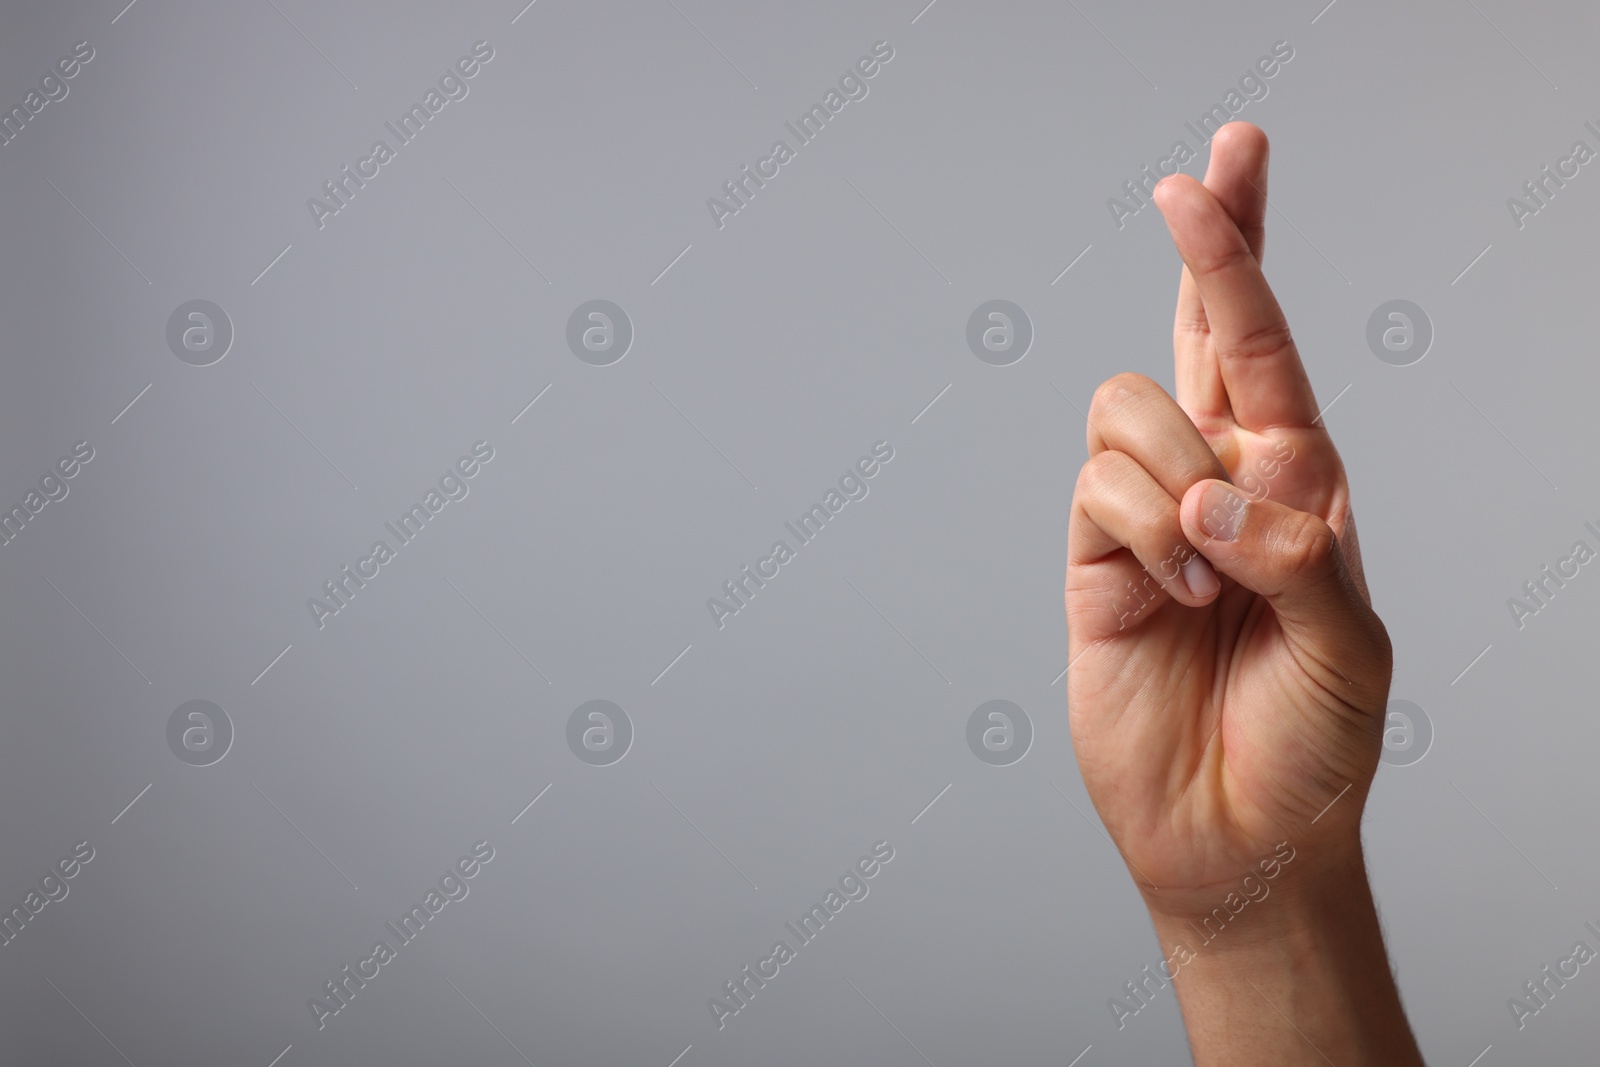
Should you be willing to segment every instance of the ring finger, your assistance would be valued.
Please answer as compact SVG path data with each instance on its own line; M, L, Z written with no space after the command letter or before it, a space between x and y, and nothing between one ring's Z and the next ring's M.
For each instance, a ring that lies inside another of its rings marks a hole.
M1138 461L1124 452L1107 450L1091 458L1082 468L1074 496L1069 531L1069 567L1109 568L1104 583L1109 590L1121 590L1126 580L1137 590L1164 590L1180 602L1193 606L1209 603L1221 585L1210 564L1193 549L1180 526L1179 504Z

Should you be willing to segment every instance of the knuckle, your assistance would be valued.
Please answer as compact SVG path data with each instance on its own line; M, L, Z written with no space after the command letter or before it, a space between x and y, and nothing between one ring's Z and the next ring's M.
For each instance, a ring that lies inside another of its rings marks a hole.
M1330 526L1317 517L1302 513L1296 513L1279 525L1276 553L1287 572L1303 578L1321 578L1337 573L1340 561L1340 551L1336 536Z
M1281 320L1257 327L1236 338L1229 340L1223 348L1221 354L1226 359L1246 361L1278 355L1292 347L1294 343L1288 322Z
M1233 269L1245 262L1254 258L1251 254L1247 245L1241 240L1238 244L1230 246L1229 250L1196 263L1193 269L1193 274L1197 281L1207 278L1215 274Z
M1079 471L1074 497L1085 500L1097 498L1122 479L1129 457L1120 452L1108 450L1090 457Z
M1203 312L1189 313L1181 309L1175 317L1173 334L1176 342L1181 343L1192 339L1209 337L1211 333L1209 321Z
M1107 379L1098 386L1092 399L1090 414L1091 420L1140 397L1147 395L1152 388L1159 388L1154 381L1145 375L1130 371L1119 373Z

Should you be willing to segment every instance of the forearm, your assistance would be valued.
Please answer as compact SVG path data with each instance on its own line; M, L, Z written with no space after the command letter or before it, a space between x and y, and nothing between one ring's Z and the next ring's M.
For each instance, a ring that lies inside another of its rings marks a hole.
M1164 950L1173 958L1174 982L1197 1067L1280 1067L1335 1064L1339 1067L1422 1067L1423 1063L1403 1011L1386 954L1365 870L1358 850L1352 861L1286 886L1247 910L1204 945L1203 907L1152 902L1152 917ZM1185 964L1173 951L1181 943L1193 952Z

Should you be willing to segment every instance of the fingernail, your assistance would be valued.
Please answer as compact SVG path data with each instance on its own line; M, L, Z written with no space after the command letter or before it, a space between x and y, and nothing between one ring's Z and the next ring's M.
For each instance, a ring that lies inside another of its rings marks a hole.
M1200 528L1214 541L1235 541L1247 511L1247 501L1222 482L1211 482L1203 492L1201 500Z
M1192 596L1201 599L1208 597L1220 588L1220 581L1209 563L1203 556L1195 555L1183 565L1182 572L1185 583Z

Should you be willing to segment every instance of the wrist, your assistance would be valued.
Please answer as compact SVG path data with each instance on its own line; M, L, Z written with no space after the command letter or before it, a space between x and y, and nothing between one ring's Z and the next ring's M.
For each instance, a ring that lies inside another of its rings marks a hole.
M1259 868L1254 877L1272 890L1256 899L1245 898L1242 888L1211 887L1209 898L1198 890L1146 896L1165 959L1164 974L1175 986L1199 1065L1312 1064L1352 1062L1421 1065L1393 979L1358 841L1355 846L1332 850L1307 845L1269 882Z
M1192 950L1240 950L1325 928L1330 921L1345 921L1360 913L1362 900L1371 909L1371 895L1360 842L1358 838L1346 842L1324 841L1298 848L1290 841L1281 841L1233 878L1202 886L1141 889L1144 899L1165 950L1184 944Z

